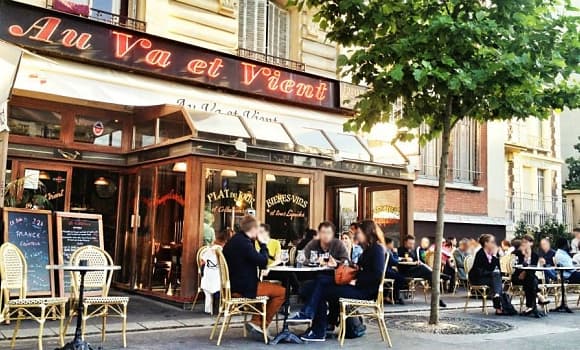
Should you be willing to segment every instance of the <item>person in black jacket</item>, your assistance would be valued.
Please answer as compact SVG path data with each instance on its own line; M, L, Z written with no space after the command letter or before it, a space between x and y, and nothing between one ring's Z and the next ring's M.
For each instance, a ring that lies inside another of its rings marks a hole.
M482 248L477 251L474 259L472 268L468 273L468 278L471 285L484 285L489 286L493 293L493 305L496 310L496 314L502 314L501 303L500 297L503 292L499 258L497 257L498 249L495 239L492 235L486 234L480 235L479 242Z
M252 216L245 216L240 223L241 231L232 237L224 247L223 252L226 259L229 270L232 296L239 297L254 298L257 296L267 296L266 324L269 325L275 315L285 301L285 288L279 285L268 282L260 282L257 273L258 269L265 269L267 265L269 253L265 242L265 237L258 237L259 227L258 221ZM262 333L261 320L260 316L254 316L251 321L247 325L253 333ZM257 239L260 247L259 253L256 249L255 243Z
M363 247L363 252L358 262L359 270L355 279L348 285L339 285L324 283L316 286L313 296L322 296L316 303L317 307L314 314L311 330L300 338L305 341L324 341L326 338L326 332L329 325L338 325L339 307L339 298L349 298L367 300L372 300L377 297L379 284L383 283L385 267L385 251L383 247L380 243L375 223L370 220L366 220L361 223L357 232L358 243Z
M526 309L522 313L523 315L538 316L536 305L536 298L538 298L541 305L544 305L548 303L538 292L538 280L534 271L517 269L517 267L512 276L512 283L515 285L522 285L526 299ZM533 250L534 238L530 235L525 235L521 241L521 244L518 250L513 253L517 258L516 265L529 266L538 266L539 257Z

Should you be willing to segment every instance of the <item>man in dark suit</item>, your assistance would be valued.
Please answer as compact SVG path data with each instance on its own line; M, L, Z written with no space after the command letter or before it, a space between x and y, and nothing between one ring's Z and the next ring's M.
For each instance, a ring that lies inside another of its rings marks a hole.
M414 262L417 264L411 265L399 265L399 271L405 278L421 278L431 283L432 279L432 270L428 266L421 262L417 256L415 248L415 237L411 235L407 235L403 241L403 245L398 248L398 254L400 261ZM446 307L446 304L440 299L440 307Z
M245 216L240 223L240 227L241 231L232 237L224 247L223 252L229 268L231 288L232 295L239 297L254 298L257 296L267 296L266 324L269 325L275 315L285 301L285 288L279 285L268 282L260 282L257 273L258 269L265 269L267 265L269 255L265 237L258 237L259 229L259 222L252 216ZM255 315L248 324L249 331L263 333L261 325L261 318ZM255 241L259 242L260 251L256 251Z

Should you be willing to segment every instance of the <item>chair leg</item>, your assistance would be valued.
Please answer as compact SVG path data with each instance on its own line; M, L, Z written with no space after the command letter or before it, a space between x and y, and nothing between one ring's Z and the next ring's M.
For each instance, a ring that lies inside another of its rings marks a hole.
M382 329L385 336L383 337L386 338L386 341L389 347L392 347L392 343L391 340L386 323L384 319L384 314L383 317L379 317L379 325ZM385 341L385 339L382 340Z
M197 291L193 300L192 306L191 307L191 311L193 311L199 296L200 292L201 292L201 288L198 287Z
M123 346L125 349L127 346L127 339L126 335L127 327L127 304L124 304L123 307L122 326L122 330Z
M43 336L44 328L47 316L46 309L43 305L41 308L41 313L38 321L39 323L38 345L38 350L43 350Z
M226 310L225 314L224 312L224 320L223 320L219 335L218 336L217 345L218 347L221 343L221 341L224 331L227 321L228 323L231 316L229 314L229 310Z
M268 343L268 339L267 324L266 316L267 304L265 301L262 305L262 328L264 340L264 342L267 346Z
M105 304L104 308L102 320L102 331L101 338L102 338L101 342L104 343L106 338L106 334L107 318L108 308Z
M20 311L18 311L18 314L15 327L13 333L13 335L11 343L11 348L14 348L18 332L20 327L21 321L23 317L23 313Z
M60 305L60 315L59 313L60 318L59 337L60 346L64 348L64 342L66 322L66 303L65 305L64 303Z
M217 317L211 332L210 335L209 339L212 340L213 340L214 336L218 326L220 320L222 316L222 310L219 310L218 313ZM245 332L245 327L243 327L244 331L244 334ZM244 335L245 338L245 334Z
M242 326L243 333L243 337L246 338L247 338L248 334L247 335L246 325L248 321L247 322L247 317L248 315L244 313L243 322L243 328Z
M341 328L342 332L339 336L339 341L341 348L344 344L345 335L346 331L346 318L347 320L346 313L346 308L344 304L341 304L340 307L341 308L340 313L340 322L342 326Z

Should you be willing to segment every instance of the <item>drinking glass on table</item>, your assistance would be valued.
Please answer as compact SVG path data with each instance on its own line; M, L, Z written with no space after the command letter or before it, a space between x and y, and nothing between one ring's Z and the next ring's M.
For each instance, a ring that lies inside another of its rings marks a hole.
M283 266L286 266L286 264L289 260L289 251L287 249L283 249L282 251L281 249L281 260L283 264Z
M322 257L325 265L328 265L330 258L330 254L327 252L326 252L322 254Z
M297 263L297 267L303 267L304 264L306 260L306 258L305 254L303 250L299 250L297 253L296 261Z
M318 260L319 256L318 257L318 252L314 251L311 251L310 258L310 264L313 265L314 265L318 264Z

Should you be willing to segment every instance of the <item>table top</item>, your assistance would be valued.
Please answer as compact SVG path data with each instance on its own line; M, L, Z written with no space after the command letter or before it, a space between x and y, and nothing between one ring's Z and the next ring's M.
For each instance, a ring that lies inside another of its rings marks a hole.
M557 267L551 266L551 267L531 266L515 265L514 267L515 269L524 270L542 271L549 270L565 270L563 271L570 270L575 270L580 269L580 266L566 267Z
M107 271L120 270L122 266L114 265L101 266L95 265L88 266L70 265L46 265L46 269L52 270L73 271L81 272L83 271L88 272L103 271Z
M417 265L419 264L415 261L400 261L399 260L398 265Z
M334 270L334 268L325 266L312 267L306 266L302 267L286 266L279 265L277 266L272 266L267 269L268 271L285 272L312 272L327 271Z

